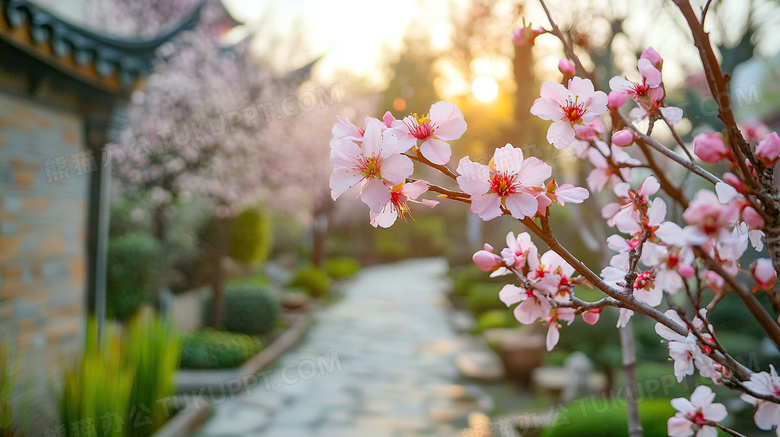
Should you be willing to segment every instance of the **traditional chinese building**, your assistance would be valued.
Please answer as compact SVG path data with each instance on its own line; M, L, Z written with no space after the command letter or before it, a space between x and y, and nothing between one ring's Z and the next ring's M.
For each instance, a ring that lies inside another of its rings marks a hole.
M36 394L34 421L38 425L54 418L50 386L66 356L79 349L87 313L100 307L103 294L108 211L107 192L111 169L104 148L120 127L115 115L150 71L157 49L183 31L192 28L198 20L203 4L194 8L188 15L169 30L152 38L132 39L111 37L72 23L39 2L24 0L0 0L0 340L23 356L25 372L35 378ZM74 1L49 2L67 11Z

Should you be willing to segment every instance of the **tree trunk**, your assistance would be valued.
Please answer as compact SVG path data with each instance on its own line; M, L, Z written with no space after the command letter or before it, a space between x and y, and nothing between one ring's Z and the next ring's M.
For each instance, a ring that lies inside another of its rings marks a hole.
M626 383L626 396L628 415L628 428L630 437L643 437L643 430L638 409L636 374L635 373L636 362L635 347L635 343L631 321L629 321L624 328L619 328L622 353L622 362Z
M219 330L224 310L224 291L223 287L224 279L224 271L222 261L229 251L228 236L228 219L224 218L215 218L215 225L214 266L214 273L212 276L212 304L210 310L210 326Z
M312 228L313 236L312 259L312 263L317 267L322 267L326 256L325 244L328 228L328 217L326 213L321 212L316 214L314 220Z

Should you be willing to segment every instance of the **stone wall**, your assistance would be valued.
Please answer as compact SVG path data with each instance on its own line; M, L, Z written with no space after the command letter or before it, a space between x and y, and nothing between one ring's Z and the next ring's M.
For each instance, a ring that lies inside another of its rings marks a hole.
M89 178L89 161L84 159L84 122L78 115L0 91L0 337L0 341L12 343L17 354L25 356L24 367L48 392L48 382L55 380L59 372L58 366L77 350L84 327L86 276L86 232Z

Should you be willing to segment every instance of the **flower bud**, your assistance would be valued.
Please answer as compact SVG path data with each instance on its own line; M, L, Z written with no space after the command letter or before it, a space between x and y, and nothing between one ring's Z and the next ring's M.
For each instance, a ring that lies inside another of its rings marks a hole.
M767 258L759 258L750 265L750 272L756 282L756 288L766 290L771 289L774 287L776 279L776 273L772 261Z
M624 147L629 145L633 143L635 138L633 132L629 130L626 129L615 132L611 137L612 143L620 147Z
M561 73L566 77L570 77L575 75L576 71L575 66L573 62L567 59L560 59L558 63L558 68Z
M533 28L528 26L517 29L513 31L512 40L513 44L520 46L529 45L533 45L535 38L541 34L546 33L545 29L541 27Z
M703 162L710 163L715 163L727 157L730 153L720 133L701 133L694 138L694 152Z
M644 49L641 54L641 58L646 59L658 70L661 71L663 67L663 60L659 53L652 48L653 47L649 47Z
M678 271L681 277L688 279L689 279L695 276L695 269L690 265L684 264L680 264L678 267Z
M592 309L587 311L582 314L583 321L584 321L590 325L595 325L598 321L600 317L601 307L596 309Z
M625 103L627 99L627 95L621 92L611 91L608 96L608 107L613 110L617 110Z
M721 293L725 284L725 281L722 276L711 270L709 270L704 273L704 278L705 282L713 291L717 293Z
M776 132L772 132L759 142L754 155L761 160L765 165L770 166L775 165L780 157L780 138Z
M748 206L743 209L742 214L742 218L745 223L751 228L756 229L762 228L765 223L763 219L759 213L751 206Z
M589 124L582 125L574 125L575 134L576 138L585 141L594 141L599 139L598 134L598 130L593 126Z
M744 187L744 185L740 179L735 174L730 172L723 173L723 181L729 185L733 187L738 191L741 192Z
M485 250L480 250L473 255L472 259L477 267L481 270L487 272L494 270L495 268L499 266L501 262L501 258L495 254Z

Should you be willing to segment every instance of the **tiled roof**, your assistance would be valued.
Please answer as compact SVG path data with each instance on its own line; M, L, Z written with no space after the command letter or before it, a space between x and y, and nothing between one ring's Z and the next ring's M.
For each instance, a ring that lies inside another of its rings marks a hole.
M174 38L180 32L193 28L197 22L204 2L200 3L179 25L169 31L149 39L128 39L106 36L62 20L53 14L27 0L0 0L0 11L3 17L0 21L0 37L28 52L32 52L40 58L53 58L58 66L80 79L89 79L108 82L113 81L120 89L130 89L138 78L149 74L158 47Z

